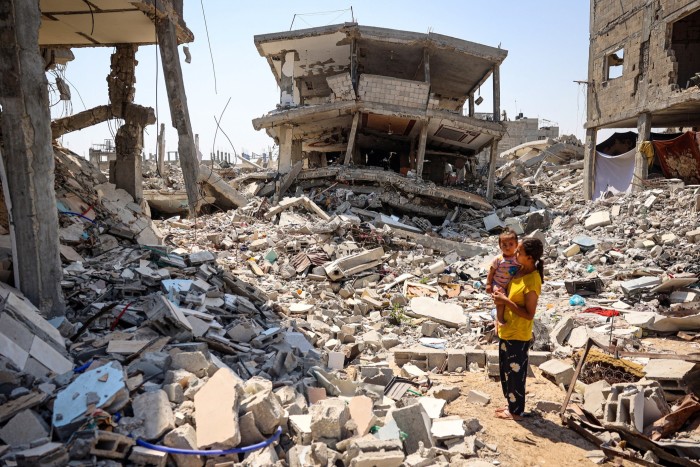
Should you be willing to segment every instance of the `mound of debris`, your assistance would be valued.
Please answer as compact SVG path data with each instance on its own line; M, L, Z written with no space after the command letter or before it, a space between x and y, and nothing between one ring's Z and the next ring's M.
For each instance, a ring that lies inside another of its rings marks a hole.
M88 163L68 157L57 169L59 209L80 214L62 216L74 254L63 255L67 316L47 321L13 287L2 285L0 310L0 459L9 465L83 465L94 460L149 465L374 465L391 466L456 465L498 460L498 448L488 442L477 411L471 416L444 415L452 404L489 405L489 395L438 381L445 375L475 373L498 379L498 353L491 314L492 300L483 288L489 260L498 250L496 233L505 226L545 241L548 261L529 364L561 390L564 403L527 399L536 416L560 410L567 424L601 448L600 457L642 458L648 462L694 462L697 458L699 408L697 339L700 328L700 293L697 288L700 196L697 188L655 189L636 194L621 194L592 203L582 203L573 190L564 195L503 187L519 197L492 212L464 206L448 206L446 216L397 215L377 190L382 187L316 186L274 203L249 191L245 206L191 219L173 217L147 224L165 240L138 244L139 235L116 234L114 228L137 229L142 215L120 195L116 199ZM671 336L686 346L684 353L664 348L657 336ZM577 169L548 168L541 172L551 180L553 171L575 177ZM130 224L124 210L138 214Z

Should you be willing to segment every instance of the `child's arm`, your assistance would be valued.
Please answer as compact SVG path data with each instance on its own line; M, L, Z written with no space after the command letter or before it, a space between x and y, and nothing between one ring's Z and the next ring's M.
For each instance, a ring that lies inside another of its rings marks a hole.
M486 291L488 294L492 293L492 284L494 275L496 270L495 266L495 262L491 264L487 278Z
M498 267L499 263L499 257L495 257L491 263L489 271L487 278L486 292L490 294L494 291L492 285L495 273Z

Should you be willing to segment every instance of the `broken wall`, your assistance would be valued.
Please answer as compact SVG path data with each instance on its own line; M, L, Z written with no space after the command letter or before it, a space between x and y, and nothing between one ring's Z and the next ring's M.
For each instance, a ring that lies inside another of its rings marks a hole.
M634 118L643 111L654 112L669 107L668 98L677 94L678 65L672 45L672 26L674 22L700 10L700 3L692 0L661 0L650 2L643 0L633 0L622 2L615 0L592 0L589 59L588 127L598 127ZM678 96L681 100L700 99L700 90L695 88L686 95ZM615 77L615 70L609 70L608 66L619 62L620 57L622 64L621 76ZM618 57L612 57L617 52Z
M365 74L361 74L359 82L359 96L361 100L400 106L418 108L425 108L428 100L428 96L430 89L430 83L400 79L384 76Z

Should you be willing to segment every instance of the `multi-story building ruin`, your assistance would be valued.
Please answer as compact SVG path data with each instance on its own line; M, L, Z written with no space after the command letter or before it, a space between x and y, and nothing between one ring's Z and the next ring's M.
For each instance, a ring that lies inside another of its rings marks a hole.
M635 157L632 187L639 189L646 178L649 165L646 157L639 149L643 141L649 141L652 128L696 127L700 121L700 17L700 0L635 0L622 2L615 0L592 0L590 10L590 43L588 69L586 156L584 172L584 195L588 200L593 196L596 161L597 131L607 128L637 128L637 152Z
M508 54L505 50L433 33L418 33L344 23L337 25L254 36L254 41L260 55L266 59L280 88L280 101L277 109L252 121L256 130L264 129L280 146L279 171L286 174L302 159L305 168L324 167L332 164L381 167L405 175L412 171L417 178L443 184L447 169L462 170L483 148L490 147L495 157L498 142L506 131L500 120L500 91L499 66ZM475 118L475 93L492 76L494 101L491 121ZM494 178L491 170L487 197L492 196Z

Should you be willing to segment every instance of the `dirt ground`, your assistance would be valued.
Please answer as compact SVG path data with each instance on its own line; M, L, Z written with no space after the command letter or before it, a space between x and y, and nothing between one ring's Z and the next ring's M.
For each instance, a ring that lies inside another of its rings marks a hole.
M476 437L486 444L497 446L498 454L495 458L504 466L577 466L596 465L586 457L587 453L598 448L573 431L563 426L557 414L532 411L539 400L548 401L563 402L565 394L561 389L541 375L538 369L534 368L535 376L527 379L527 396L526 410L531 414L521 422L500 420L494 417L494 410L505 405L499 382L489 379L484 371L454 375L436 375L433 380L436 385L441 383L460 386L462 396L448 404L445 409L446 415L458 415L465 419L477 418L484 428ZM492 401L485 407L466 402L466 394L472 389L478 390L490 395ZM605 465L633 465L613 460ZM534 445L516 440L533 441Z

